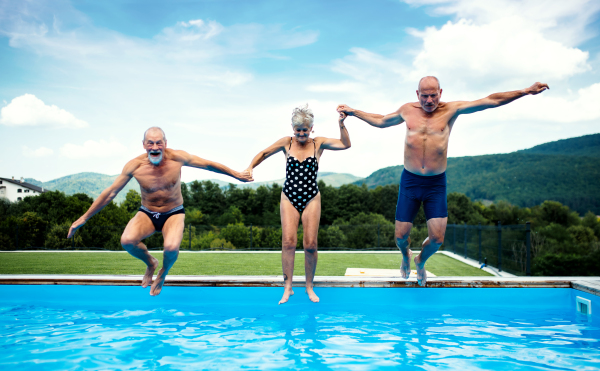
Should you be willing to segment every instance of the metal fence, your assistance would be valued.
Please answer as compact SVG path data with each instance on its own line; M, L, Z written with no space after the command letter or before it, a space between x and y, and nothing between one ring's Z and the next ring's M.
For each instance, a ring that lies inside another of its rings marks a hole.
M531 236L530 223L528 222L524 225L508 225L504 226L499 223L495 226L449 224L446 229L445 242L445 249L459 255L476 260L481 264L485 262L489 265L496 267L500 271L504 271L518 275L531 275Z
M471 258L517 275L530 274L530 225L524 225L490 226L449 224L446 230L445 241L441 248ZM66 238L70 225L41 225L15 224L17 225L0 227L0 250L48 249L53 250L121 250L121 236L126 226L112 226L84 225L71 240ZM181 246L181 250L280 250L282 238L281 225L262 226L244 225L239 224L226 226L196 225L185 225ZM327 225L319 227L318 244L320 250L362 251L377 250L397 251L394 233L395 228L392 223L369 225ZM428 235L426 225L412 227L411 236L411 248L420 249L421 244ZM157 233L143 240L150 250L160 250L163 245L162 234ZM302 249L303 229L300 224L297 237L297 247Z

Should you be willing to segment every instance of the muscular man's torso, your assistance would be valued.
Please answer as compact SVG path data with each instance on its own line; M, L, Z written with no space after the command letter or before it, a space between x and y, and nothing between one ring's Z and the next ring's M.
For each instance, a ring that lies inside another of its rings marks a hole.
M136 158L138 165L132 173L133 177L137 180L140 185L141 193L141 204L152 211L161 212L165 212L183 204L183 199L181 191L181 184L180 180L183 163L176 158L177 151L166 148L162 162L157 166L151 164L146 155L142 155Z
M404 155L404 166L406 170L416 174L429 176L439 174L445 172L447 165L447 154L449 138L452 126L456 118L456 110L451 103L440 103L437 109L433 113L428 113L422 109L418 102L403 105L400 109L400 113L406 124L407 129L406 133Z

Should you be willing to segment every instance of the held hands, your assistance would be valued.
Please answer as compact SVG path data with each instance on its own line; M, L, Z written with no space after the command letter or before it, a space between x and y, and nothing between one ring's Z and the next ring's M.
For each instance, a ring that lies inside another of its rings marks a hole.
M86 220L82 217L73 223L69 230L67 238L72 238L77 230L83 226L86 222Z
M252 174L252 169L247 169L241 172L237 172L237 174L236 178L241 181L244 182L250 182L254 181Z
M544 83L536 82L530 87L526 89L525 90L526 94L531 95L536 95L550 88L549 87L548 85Z
M340 104L339 106L338 104L337 110L338 112L343 113L347 116L352 116L354 111L354 109L353 109L348 106L344 104Z

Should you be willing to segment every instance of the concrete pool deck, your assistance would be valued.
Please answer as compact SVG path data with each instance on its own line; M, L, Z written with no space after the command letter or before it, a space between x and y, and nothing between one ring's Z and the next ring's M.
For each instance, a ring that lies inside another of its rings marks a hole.
M428 279L426 287L431 288L571 288L600 296L600 277L486 277L432 277ZM0 275L0 285L98 285L137 286L141 284L142 276L138 275ZM167 276L165 286L234 287L283 287L283 276ZM419 288L415 277L405 280L399 277L362 277L340 276L316 276L314 280L315 287L334 287L407 288ZM294 287L301 287L305 285L305 276L294 276Z

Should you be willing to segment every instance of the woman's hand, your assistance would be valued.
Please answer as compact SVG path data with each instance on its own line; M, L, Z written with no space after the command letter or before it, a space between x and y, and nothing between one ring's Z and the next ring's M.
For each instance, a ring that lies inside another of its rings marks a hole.
M345 118L347 117L347 114L343 112L340 112L339 119L338 118L339 125L343 127Z

